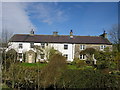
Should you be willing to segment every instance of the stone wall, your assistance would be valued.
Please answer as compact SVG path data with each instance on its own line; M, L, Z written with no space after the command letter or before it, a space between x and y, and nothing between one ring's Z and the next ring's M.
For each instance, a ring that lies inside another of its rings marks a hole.
M75 44L75 51L74 56L75 58L79 58L80 52L83 50L80 50L80 45L85 45L85 48L93 48L97 50L100 50L100 46L105 44ZM106 45L104 46L109 47L110 52L112 49L112 45Z

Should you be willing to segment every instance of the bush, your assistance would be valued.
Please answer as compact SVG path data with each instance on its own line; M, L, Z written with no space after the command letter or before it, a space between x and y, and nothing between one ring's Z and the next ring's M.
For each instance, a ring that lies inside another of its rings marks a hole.
M76 65L78 68L83 67L87 65L85 61L83 60L79 60L76 64Z
M120 76L119 79L112 75L108 74L104 74L97 70L94 70L91 68L87 69L83 69L85 70L79 69L81 70L68 70L63 73L58 83L58 87L63 88L117 88L119 87L119 83L118 83L120 79Z
M83 67L87 65L85 60L80 60L79 58L75 58L73 62L71 62L72 65L76 65L77 68Z

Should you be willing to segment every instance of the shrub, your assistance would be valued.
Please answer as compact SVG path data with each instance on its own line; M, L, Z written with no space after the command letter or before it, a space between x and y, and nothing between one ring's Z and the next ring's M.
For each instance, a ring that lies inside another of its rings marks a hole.
M104 74L97 70L94 70L91 68L88 69L86 69L82 70L84 69L76 70L68 70L63 73L58 83L58 87L65 88L117 88L119 87L119 83L118 83L120 79L120 76L118 81L118 78L115 78L117 77L109 74Z
M87 65L85 61L84 60L80 60L76 62L76 65L78 68L83 67Z

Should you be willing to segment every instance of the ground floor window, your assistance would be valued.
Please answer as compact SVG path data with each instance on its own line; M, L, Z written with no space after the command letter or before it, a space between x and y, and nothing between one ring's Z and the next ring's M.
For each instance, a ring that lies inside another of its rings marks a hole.
M18 56L20 60L22 57L22 53L18 53Z
M68 58L68 54L64 54L64 58L65 56L67 60Z
M46 54L40 54L41 59L44 59L45 55Z
M86 56L84 55L80 55L80 57L78 57L82 60L85 60L86 58Z

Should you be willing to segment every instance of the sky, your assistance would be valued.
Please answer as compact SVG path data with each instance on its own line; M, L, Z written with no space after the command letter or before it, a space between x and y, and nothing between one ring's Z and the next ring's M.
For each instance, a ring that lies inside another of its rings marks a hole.
M35 30L35 34L43 34L52 35L53 32L56 31L61 35L69 35L70 30L73 30L73 34L75 35L88 36L88 35L93 36L97 36L103 33L103 32L105 29L107 33L110 30L113 25L118 24L118 3L116 2L3 2L2 5L2 29L7 30L15 34L27 34L33 29Z

